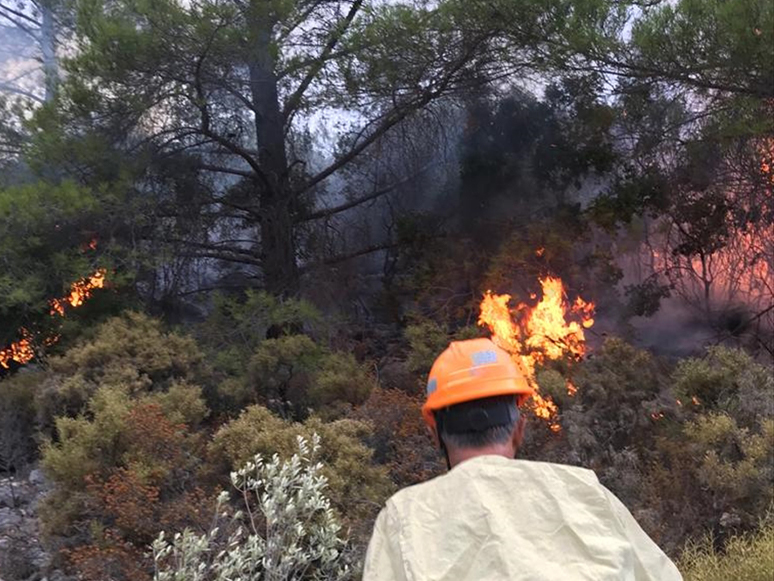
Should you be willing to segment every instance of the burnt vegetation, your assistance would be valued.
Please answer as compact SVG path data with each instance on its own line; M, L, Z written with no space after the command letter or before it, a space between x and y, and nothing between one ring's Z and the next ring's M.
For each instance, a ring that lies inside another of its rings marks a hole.
M7 581L54 574L95 581L153 579L154 564L148 548L160 531L208 531L218 491L230 488L229 475L258 454L290 458L297 449L296 436L318 437L331 508L349 534L353 563L361 556L376 514L392 491L444 472L443 461L425 433L420 414L426 372L449 340L492 334L492 325L479 324L483 296L506 294L524 346L548 276L559 279L568 327L529 347L532 375L547 403L532 405L524 457L591 467L691 579L769 579L774 482L774 5L768 0L651 2L510 0L373 3L365 1L0 0L0 144L0 512L0 576ZM46 557L19 558L39 543L10 511L21 508L33 516ZM29 499L24 482L43 471L45 497Z

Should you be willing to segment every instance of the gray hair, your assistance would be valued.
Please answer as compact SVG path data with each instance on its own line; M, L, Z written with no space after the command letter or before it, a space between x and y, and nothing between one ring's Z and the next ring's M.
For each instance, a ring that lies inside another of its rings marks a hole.
M491 427L481 431L472 431L453 433L449 433L442 424L439 436L446 446L450 448L478 448L489 445L496 444L503 444L508 442L512 435L513 431L519 420L520 415L517 409L516 413L511 415L511 419L508 423Z

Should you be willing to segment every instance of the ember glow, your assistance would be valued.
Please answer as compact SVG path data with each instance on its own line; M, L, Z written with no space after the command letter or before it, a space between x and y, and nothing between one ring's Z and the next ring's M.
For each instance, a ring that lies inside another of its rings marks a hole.
M480 305L479 325L488 326L495 342L510 353L536 391L531 403L537 416L548 421L551 429L557 433L561 429L557 419L557 407L550 397L543 397L535 380L535 366L546 361L567 358L578 360L586 353L584 330L593 326L594 304L578 297L572 305L568 304L564 287L560 278L550 276L540 280L543 298L533 307L521 302L513 308L508 307L512 296L494 294L490 291L486 293ZM568 395L574 395L578 389L568 380L567 385Z
M106 269L99 269L90 276L79 280L71 284L70 293L64 297L52 299L50 303L50 315L64 317L68 308L78 308L92 296L94 290L104 288L106 280ZM21 328L20 333L22 338L0 351L0 368L9 369L12 361L22 366L32 360L36 355L34 347L34 337L27 329ZM60 335L52 335L42 339L43 344L47 346L52 345L58 341Z
M25 364L34 358L35 354L33 347L31 334L25 329L21 329L22 338L18 341L13 343L6 348L0 350L0 367L9 369L11 361L21 364Z

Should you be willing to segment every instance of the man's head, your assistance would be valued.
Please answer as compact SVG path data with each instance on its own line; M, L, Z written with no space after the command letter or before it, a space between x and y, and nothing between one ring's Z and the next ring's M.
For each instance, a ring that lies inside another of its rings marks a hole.
M487 454L494 454L513 458L520 447L523 437L525 422L518 409L515 396L506 395L492 397L454 405L436 412L436 429L432 432L438 444L443 446L446 452L451 466L471 457Z
M509 355L488 339L474 339L466 341L453 342L436 360L431 370L427 387L427 400L423 408L423 416L433 436L446 453L450 466L469 458L485 454L496 454L513 457L521 444L525 423L518 410L518 405L532 394L532 389Z

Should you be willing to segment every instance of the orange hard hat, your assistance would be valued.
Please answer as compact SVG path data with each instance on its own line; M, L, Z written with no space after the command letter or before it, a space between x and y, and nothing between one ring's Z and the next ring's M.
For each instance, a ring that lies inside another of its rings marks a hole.
M468 340L451 342L448 348L435 360L429 375L427 385L427 399L422 408L423 419L430 426L435 426L434 412L461 403L497 396L512 395L519 397L518 404L534 393L524 375L507 352L496 345L487 337Z

